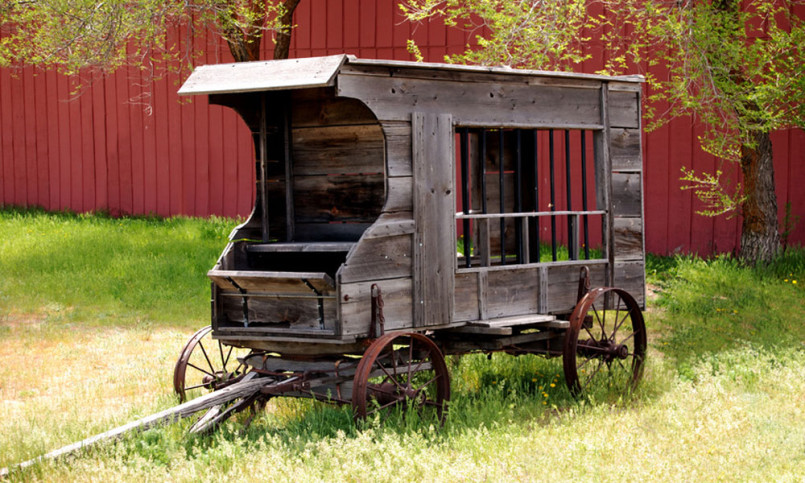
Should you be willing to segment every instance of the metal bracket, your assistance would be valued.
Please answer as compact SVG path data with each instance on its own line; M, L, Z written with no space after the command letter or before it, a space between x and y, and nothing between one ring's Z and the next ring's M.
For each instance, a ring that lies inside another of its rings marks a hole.
M226 280L240 292L242 301L241 302L243 314L244 320L243 318L244 327L248 327L249 325L248 295L245 289L241 287L230 277L226 277Z
M385 319L383 311L384 304L380 287L376 284L372 284L371 289L371 297L372 301L371 314L371 323L369 332L370 338L376 338L384 335L385 331Z

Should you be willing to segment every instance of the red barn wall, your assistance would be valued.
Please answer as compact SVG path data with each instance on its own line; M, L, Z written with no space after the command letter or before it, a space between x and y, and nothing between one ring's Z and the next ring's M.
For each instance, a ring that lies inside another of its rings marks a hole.
M247 216L254 196L253 149L246 126L228 109L208 105L205 98L180 99L175 93L184 77L170 73L159 79L150 79L133 69L122 70L106 78L85 82L81 96L73 96L78 81L58 74L27 69L0 69L0 204L42 207L51 210L91 211L104 209L115 215L127 214ZM697 139L702 130L687 119L676 119L663 128L644 136L646 249L658 255L692 251L701 255L733 251L739 243L740 217L707 218L694 213L703 207L690 191L681 191L680 172L682 165L700 170L717 168L716 160L699 149ZM445 54L461 52L469 39L467 34L435 22L415 27L401 19L394 0L304 0L296 11L291 57L308 57L346 52L365 58L414 60L405 48L408 38L416 39L427 61L441 61ZM797 128L772 135L781 223L788 202L794 214L805 218L805 134ZM229 52L212 33L202 33L194 39L193 49L206 53L199 63L231 62ZM603 66L603 48L594 48L595 58L585 63L584 70L591 73ZM805 241L805 222L797 224L789 241L801 244ZM263 58L271 58L271 44L266 41Z

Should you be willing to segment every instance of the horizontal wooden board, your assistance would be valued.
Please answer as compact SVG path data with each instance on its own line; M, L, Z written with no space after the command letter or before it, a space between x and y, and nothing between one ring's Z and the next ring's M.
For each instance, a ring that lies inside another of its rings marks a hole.
M382 174L384 170L384 137L379 125L375 124L364 125L330 126L293 129L293 171L295 176L304 175L321 175L367 173Z
M600 104L598 91L594 89L549 86L537 87L513 83L488 83L482 82L457 84L443 81L416 78L349 75L341 73L338 79L338 91L340 95L361 99L372 109L380 120L408 121L411 111L436 114L451 113L455 124L502 126L513 124L540 126L593 125L600 123Z
M334 76L346 59L346 55L340 54L327 57L307 58L257 62L245 62L230 64L212 64L197 67L179 90L179 95L198 94L248 92L298 88L320 87L332 84Z
M527 268L519 269L513 268L509 270L488 271L488 283L486 300L487 310L487 315L490 319L510 316L532 314L538 313L539 293L538 268Z
M633 128L640 128L640 107L638 103L638 93L634 92L615 91L610 90L608 98L609 116L610 127Z
M361 239L348 256L346 262L338 272L340 283L347 283L405 277L410 277L412 273L412 235L399 235L389 237Z
M610 148L612 168L613 171L637 171L642 170L641 143L641 138L640 131L637 129L611 128Z
M340 287L340 312L341 334L346 335L368 335L371 318L371 287L375 282L380 287L384 305L383 309L386 330L399 330L413 327L413 317L412 294L413 282L411 277L404 278L354 283L342 283Z
M207 275L219 288L230 291L237 291L236 287L229 280L233 281L243 290L275 293L315 295L309 284L324 295L334 292L335 284L330 276L322 272L278 272L231 270L210 270Z
M612 206L614 216L635 217L642 217L641 183L641 173L612 173Z
M386 150L387 170L388 176L411 176L413 172L412 167L411 135L411 127L410 122L404 121L384 121L381 125L385 136Z
M383 194L384 176L380 174L363 175L311 176L294 176L295 219L297 223L334 222L340 222L347 221L372 223L379 216L383 202Z
M379 238L401 235L409 235L414 233L414 221L412 212L394 212L392 213L383 213L371 226L364 234L364 239Z
M561 313L571 311L577 303L578 287L580 276L580 267L563 266L549 267L547 269L547 278L548 294L547 301L549 312L554 313ZM592 288L606 286L605 275L605 265L589 265L591 285Z
M314 299L288 299L248 298L249 328L258 329L269 331L273 328L292 329L320 329L321 326L319 320L320 315L318 301ZM241 297L222 297L222 304L223 314L226 320L223 324L235 323L242 327L243 311ZM331 330L335 329L337 304L335 300L323 300L324 330ZM218 321L220 326L223 321Z
M643 249L643 224L641 218L635 218L615 217L613 221L613 229L615 260L643 260L644 256Z
M282 242L280 243L258 244L249 244L246 248L247 252L260 253L290 252L297 253L301 252L316 253L347 252L354 246L354 242Z

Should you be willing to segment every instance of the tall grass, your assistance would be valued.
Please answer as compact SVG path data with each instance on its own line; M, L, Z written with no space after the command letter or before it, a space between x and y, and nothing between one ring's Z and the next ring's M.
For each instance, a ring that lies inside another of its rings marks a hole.
M246 431L236 419L208 437L185 435L189 420L133 435L116 444L102 445L66 460L41 464L10 477L16 481L128 480L215 481L238 478L326 481L471 481L550 480L617 481L625 479L730 481L737 480L798 480L805 472L805 326L802 322L805 250L792 250L768 267L749 269L726 257L703 260L691 257L650 258L646 266L653 296L646 314L650 334L649 361L639 391L629 397L575 401L564 386L560 360L500 354L451 357L449 361L453 395L445 427L404 414L356 428L349 408L276 397ZM234 220L128 218L7 210L0 215L0 467L12 464L176 404L170 386L173 364L186 337L208 320L209 288L205 275L224 245Z

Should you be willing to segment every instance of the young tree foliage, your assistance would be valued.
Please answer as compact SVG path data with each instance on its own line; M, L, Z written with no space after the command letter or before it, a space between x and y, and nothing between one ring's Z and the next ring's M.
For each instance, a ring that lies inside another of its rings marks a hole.
M190 62L193 58L192 42L187 39L169 39L168 32L176 26L186 27L189 36L194 30L211 28L226 41L236 61L258 60L261 40L265 34L273 32L276 37L275 58L287 58L292 14L299 0L70 0L0 0L0 66L31 65L57 69L64 73L93 72L109 73L123 66L148 67L152 62L165 60Z
M649 128L656 127L676 116L688 115L705 125L705 134L700 139L701 148L722 160L737 162L743 176L743 184L734 188L723 185L721 172L706 173L684 170L682 178L708 206L704 213L712 215L738 211L742 216L741 257L752 263L771 260L780 247L770 134L775 130L805 126L805 2L801 0L482 0L406 0L400 7L411 21L442 19L449 25L463 26L474 33L478 45L447 60L452 62L506 65L517 68L579 70L581 62L589 58L591 42L602 42L606 54L604 74L620 74L647 64ZM658 100L667 102L669 110L656 114L653 107ZM593 4L605 13L590 16Z

